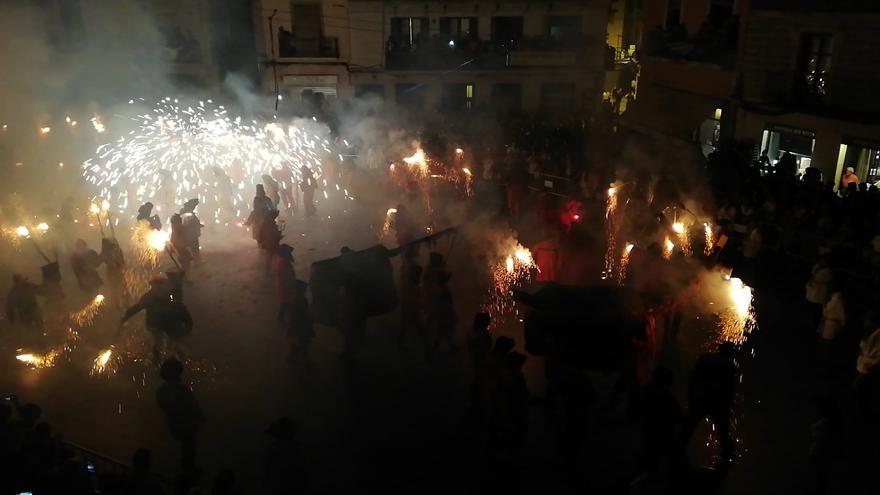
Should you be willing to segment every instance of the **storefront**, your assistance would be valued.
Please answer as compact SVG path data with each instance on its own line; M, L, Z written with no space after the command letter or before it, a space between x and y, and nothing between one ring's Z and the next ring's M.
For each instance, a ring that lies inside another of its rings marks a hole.
M839 151L836 176L835 180L838 182L843 173L848 167L852 167L858 177L860 182L867 182L871 184L878 184L880 181L880 142L871 141L846 137L840 146Z
M803 173L805 169L811 166L815 144L815 133L809 130L773 124L764 130L762 135L761 150L766 150L771 163L775 164L786 152L794 156L798 166L797 173Z

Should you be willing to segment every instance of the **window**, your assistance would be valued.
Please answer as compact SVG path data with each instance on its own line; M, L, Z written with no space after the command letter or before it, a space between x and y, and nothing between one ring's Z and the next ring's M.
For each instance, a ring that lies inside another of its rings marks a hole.
M827 79L831 64L833 48L833 36L829 34L805 33L802 38L801 55L797 77L797 86L800 98L814 101L823 99L827 92Z
M453 47L455 42L473 37L478 38L477 17L441 17L439 20L439 31L442 39L446 42L452 42Z
M466 83L464 84L446 84L443 88L443 108L451 111L470 110L473 106L473 102L474 88L473 84Z
M681 0L667 0L666 16L665 23L665 28L668 29L677 26L681 23Z
M500 43L514 44L522 38L523 32L523 17L519 16L512 16L508 17L496 16L492 18L491 26L492 32L491 38L493 42Z
M500 83L493 86L491 98L492 103L492 107L504 111L517 111L521 108L522 92L521 85L517 84L508 84Z
M354 86L354 93L356 98L377 98L384 99L385 87L381 84L359 84Z
M391 40L397 48L408 48L419 43L419 42L428 38L428 18L416 17L391 17Z
M407 84L395 84L395 97L397 104L414 108L424 108L426 101L426 86L423 84L416 84L411 83Z
M579 16L548 16L547 21L548 29L547 33L550 38L558 41L569 42L581 37L582 29L582 18Z
M541 108L546 111L563 113L575 110L575 84L543 84L541 87Z
M714 25L719 26L727 22L734 15L734 0L711 0L709 8L708 21Z

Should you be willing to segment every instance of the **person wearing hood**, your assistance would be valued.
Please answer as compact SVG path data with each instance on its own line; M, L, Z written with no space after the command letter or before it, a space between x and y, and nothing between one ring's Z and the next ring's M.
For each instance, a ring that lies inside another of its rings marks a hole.
M293 247L287 244L281 244L277 249L272 261L276 277L276 285L278 297L280 303L276 320L279 328L283 328L286 321L288 306L295 295L297 281L294 265L295 261L292 255L294 251Z
M146 313L145 323L147 331L151 334L153 341L153 355L154 361L158 362L162 345L166 335L174 337L187 332L191 329L193 324L191 316L181 302L172 300L168 278L162 275L156 275L150 281L150 289L144 293L136 304L127 309L121 320L121 325L142 310Z
M296 280L294 286L294 292L292 297L286 306L287 334L290 345L290 353L289 358L293 359L295 355L300 354L304 360L308 361L309 357L309 347L311 342L315 335L313 324L313 320L309 303L306 297L306 290L308 286L307 282Z
M273 203L273 209L278 209L279 204L281 200L280 193L280 184L270 175L264 174L261 176L267 195Z
M304 209L306 216L314 216L316 213L316 208L314 202L314 195L318 185L312 171L307 166L303 165L300 169L302 176L300 183L300 188L303 193L303 197Z
M138 222L145 221L149 223L151 229L156 230L161 230L161 221L158 215L151 215L154 206L152 202L147 202L138 208L138 214L136 219Z
M251 227L252 238L257 241L259 246L260 240L260 230L264 222L264 218L270 214L274 209L271 199L267 196L263 184L256 184L256 194L253 200L253 208L247 220L244 225Z
M90 294L96 293L103 283L96 269L102 261L97 252L89 248L84 239L77 239L75 243L75 249L70 259L72 269L77 279L79 288Z
M41 310L36 298L40 293L40 287L30 282L28 278L19 274L15 274L12 278L13 285L7 296L6 305L6 317L11 324L19 323L29 328L36 329L42 329L43 321Z
M172 358L164 360L160 368L160 376L163 381L156 393L156 403L165 415L166 424L172 437L181 444L181 458L180 467L184 473L191 473L196 470L197 435L200 428L205 421L205 417L198 401L188 387L182 383L183 365L179 360Z
M180 214L174 214L170 219L171 227L170 243L174 250L178 260L185 275L190 272L191 262L193 258L188 241L187 231Z
M272 438L264 458L264 464L266 471L267 494L272 495L285 495L293 493L307 493L309 484L308 473L305 461L296 442L296 424L288 418L282 417L269 426L265 433Z
M265 254L265 265L267 272L271 267L273 259L277 252L280 245L280 242L283 236L280 228L276 221L279 214L278 210L273 210L262 218L263 223L260 227L260 235L258 241L260 247Z
M180 212L182 218L185 231L186 244L189 248L190 252L194 259L200 260L200 239L202 228L204 227L194 209L199 205L199 199L193 198L186 202Z

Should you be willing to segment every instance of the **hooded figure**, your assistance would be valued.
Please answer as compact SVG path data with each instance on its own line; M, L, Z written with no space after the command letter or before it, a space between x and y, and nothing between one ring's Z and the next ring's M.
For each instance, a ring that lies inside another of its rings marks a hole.
M283 327L287 314L287 308L294 296L297 282L294 266L294 259L292 255L294 248L287 244L281 244L277 249L273 262L276 275L276 284L278 296L280 303L277 319L278 327Z
M303 193L303 200L306 216L314 216L316 212L316 208L314 204L314 194L317 187L317 182L311 170L307 167L304 164L300 169L302 176L300 183L300 188Z
M263 223L260 227L260 234L258 239L258 243L263 250L267 252L269 259L277 252L282 236L281 231L276 222L279 212L275 209L262 218Z
M41 311L37 301L37 296L40 292L39 287L29 281L27 277L17 274L12 277L13 285L7 296L6 305L6 317L12 323L20 323L31 328L41 328L43 323Z
M187 273L189 272L191 262L193 258L188 242L188 238L186 228L183 223L182 217L178 214L171 216L171 229L170 242L174 250L183 271Z
M263 224L264 218L270 214L274 209L271 199L267 197L263 184L256 184L256 194L253 200L253 208L245 224L251 227L252 238L259 243L260 237L260 229Z
M196 259L200 259L200 241L201 231L204 226L196 214L194 209L199 205L199 200L194 198L187 201L184 205L180 212L183 222L187 246L188 246L192 256Z
M280 202L280 188L278 182L269 175L263 174L261 177L266 190L266 194L271 200L273 205L273 209L277 209Z
M164 361L160 369L160 376L163 381L156 393L156 400L159 407L164 413L167 427L173 438L181 443L181 468L185 474L192 472L196 466L196 440L198 431L205 420L201 407L190 389L182 383L183 365L179 360L171 358Z
M138 210L137 221L147 221L153 230L161 230L161 223L160 219L158 215L151 215L154 205L150 202L145 202Z
M97 291L103 283L102 279L98 276L97 268L102 261L97 252L89 248L83 239L77 239L75 243L75 249L70 259L73 271L76 276L80 289L87 292L92 293Z
M304 358L308 359L309 345L314 336L313 320L309 303L306 297L306 290L308 285L305 281L295 280L294 294L287 307L287 334L290 342L291 350L291 358L297 350Z

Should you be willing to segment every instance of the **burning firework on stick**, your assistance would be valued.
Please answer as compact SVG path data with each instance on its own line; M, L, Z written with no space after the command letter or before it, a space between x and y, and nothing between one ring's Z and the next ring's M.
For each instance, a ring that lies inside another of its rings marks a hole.
M708 256L711 255L714 249L714 233L712 227L709 223L704 223L704 229L705 241L704 254Z
M380 240L388 236L392 227L393 222L398 210L392 207L387 210L386 213L385 218L380 236Z
M79 326L86 326L90 325L94 318L99 312L104 303L105 297L99 293L91 302L82 309L70 315L70 319Z
M618 198L618 189L613 183L607 191L606 208L606 218L607 246L604 261L604 267L602 275L602 279L607 279L612 277L616 256L616 230L615 213L617 208Z
M688 231L687 227L681 221L672 223L672 229L678 237L679 242L679 246L683 254L689 257L692 253Z
M102 350L94 360L90 373L91 376L102 374L106 372L111 374L116 372L116 369L112 360L113 358L113 347Z
M742 344L756 324L754 309L752 305L753 296L751 288L738 278L732 278L725 276L727 301L726 306L720 314L720 341L731 342L738 345Z
M663 249L663 257L667 260L671 259L675 246L672 240L668 236L664 238Z
M536 270L537 266L529 250L516 243L513 250L508 254L491 266L492 284L490 288L486 308L493 318L500 318L509 313L516 307L512 297L514 289L532 281L532 270Z
M40 369L53 367L60 353L59 351L53 349L44 354L30 353L23 353L16 356L17 360L27 365L33 369Z
M629 263L630 255L634 247L632 243L627 242L623 250L622 251L619 263L618 276L618 284L623 285L626 279L626 276Z

